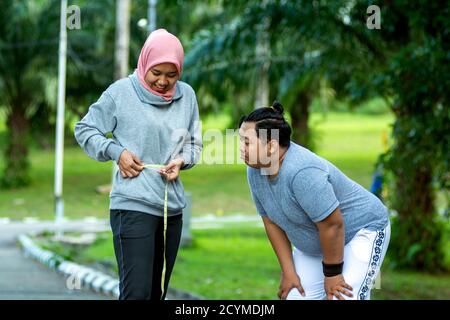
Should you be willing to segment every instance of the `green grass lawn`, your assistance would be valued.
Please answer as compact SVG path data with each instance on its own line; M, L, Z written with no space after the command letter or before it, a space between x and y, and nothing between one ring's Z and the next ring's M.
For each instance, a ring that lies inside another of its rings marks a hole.
M211 299L275 299L279 280L279 267L263 229L245 227L209 230L193 230L194 242L191 247L180 249L171 284L175 287L193 292ZM314 129L317 147L315 151L335 164L351 178L368 188L376 159L383 150L381 132L389 132L393 118L390 114L372 115L349 113L328 113L325 117L318 113L311 116L311 125ZM224 165L214 165L200 164L190 170L182 172L182 179L187 191L193 194L193 215L198 216L211 213L219 215L236 213L255 214L245 176L246 169L244 164ZM64 187L65 215L70 218L78 218L86 216L108 217L108 195L95 193L95 187L111 182L111 163L100 163L90 159L78 146L66 147L64 158ZM30 157L32 167L31 174L33 182L29 187L18 190L0 190L0 216L15 219L34 217L45 219L53 219L54 152L32 149ZM373 299L450 299L450 276L429 275L416 272L397 272L385 268L382 272L381 290L373 290ZM82 250L75 250L53 244L48 246L61 254L83 263L103 261L116 268L110 233L106 233L96 244ZM217 118L209 118L203 129L217 128L223 130L229 119L222 115ZM5 127L0 113L0 150L5 141ZM206 143L203 161L208 162L214 156ZM236 156L238 145L227 150L227 156ZM0 170L5 166L0 155Z
M175 287L191 291L212 299L275 299L279 283L280 271L277 260L263 229L259 228L235 228L231 229L209 230L194 230L193 234L195 241L193 246L189 248L181 248L171 283ZM384 268L381 273L381 288L372 290L372 299L450 299L450 276L446 275L429 275L416 272L397 272Z
M277 299L276 295L279 282L280 271L276 257L267 239L263 228L247 227L236 227L223 229L193 230L193 246L180 248L170 285L176 288L191 292L209 299ZM381 273L380 289L372 289L372 299L450 299L450 275L431 275L418 272L403 272L393 271L385 267ZM117 272L117 267L113 251L111 233L104 233L95 244L83 250L69 251L58 245L47 245L47 247L78 262L89 264L98 261L103 261L112 266L113 272Z
M383 131L388 131L393 118L389 115L370 115L343 113L328 113L325 118L320 114L313 114L311 120L318 140L316 152L334 163L350 177L367 188L369 187L374 164L378 156L382 152L381 135ZM208 214L255 214L245 175L245 164L213 165L203 164L215 156L206 142L202 163L192 169L182 172L182 179L185 189L193 194L193 216ZM96 187L110 182L112 163L102 163L92 160L77 146L65 148L64 161L64 183L63 187L66 217L73 218L92 216L108 218L109 194L99 194L94 191ZM43 219L53 219L54 150L46 151L33 149L30 156L32 168L31 173L33 182L29 187L17 190L0 190L0 217L9 217L13 219L21 219L25 217L37 217ZM217 128L223 130L228 120L222 115L216 119L212 118L205 122L204 129ZM238 145L226 150L228 156L236 156ZM0 156L0 170L5 166ZM4 129L0 134L4 139ZM5 125L0 122L0 129Z

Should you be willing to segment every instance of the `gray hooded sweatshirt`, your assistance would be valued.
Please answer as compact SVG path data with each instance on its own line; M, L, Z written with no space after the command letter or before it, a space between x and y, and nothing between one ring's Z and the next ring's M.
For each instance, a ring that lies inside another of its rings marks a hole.
M176 88L172 101L167 101L144 88L139 81L135 72L128 77L117 81L108 87L96 102L90 106L87 114L75 126L75 138L84 151L93 159L104 162L110 160L118 161L123 150L127 149L138 156L144 164L168 164L170 160L182 157L185 164L181 169L189 169L199 160L202 148L201 131L198 108L195 92L189 85L181 81L177 81ZM124 179L119 171L115 172L110 199L110 209L139 211L158 216L163 216L165 180L156 170L145 168L137 177ZM180 214L185 205L184 189L179 177L168 185L168 216ZM112 138L106 137L107 133L112 133Z

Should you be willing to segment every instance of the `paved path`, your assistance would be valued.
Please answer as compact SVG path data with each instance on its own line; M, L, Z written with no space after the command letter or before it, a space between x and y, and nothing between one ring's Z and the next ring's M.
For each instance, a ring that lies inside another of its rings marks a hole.
M30 220L26 222L18 222L0 221L0 300L13 300L17 299L30 300L67 300L71 299L82 300L98 299L106 300L111 298L86 289L78 290L70 290L66 285L66 281L63 276L34 260L25 256L16 243L16 239L19 234L32 232L37 233L46 230L56 230L55 222ZM191 222L193 229L214 228L219 228L236 223L246 222L252 224L260 224L260 218L247 216L224 217L207 216L200 218L193 218ZM110 230L109 220L86 219L82 220L68 221L60 225L61 230L70 231L89 231ZM169 292L167 298L173 299Z
M56 225L48 222L27 224L20 222L0 225L0 300L69 300L73 299L82 300L88 300L97 299L104 300L111 299L104 295L100 295L86 289L78 290L71 290L66 287L66 279L61 275L41 264L25 256L20 248L16 245L16 237L21 233L33 231L34 232L49 229L53 229ZM85 229L88 224L77 222L75 223L69 223L63 227L68 230L73 229ZM98 223L94 224L90 223L92 227L103 227Z

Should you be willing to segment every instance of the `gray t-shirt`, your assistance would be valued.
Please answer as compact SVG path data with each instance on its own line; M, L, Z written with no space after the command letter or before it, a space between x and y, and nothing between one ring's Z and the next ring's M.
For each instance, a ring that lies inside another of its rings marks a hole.
M323 220L339 206L344 220L345 230L345 245L349 242L360 229L378 230L384 228L388 222L388 210L377 197L349 178L331 163L303 147L291 142L277 176L271 180L258 169L248 167L247 176L252 196L259 214L267 217L285 231L293 246L306 253L313 255L321 255L321 249L318 230L315 223Z

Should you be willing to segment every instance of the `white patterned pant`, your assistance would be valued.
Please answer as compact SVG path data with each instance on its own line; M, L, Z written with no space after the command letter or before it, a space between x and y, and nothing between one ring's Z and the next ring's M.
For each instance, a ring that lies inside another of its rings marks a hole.
M343 276L345 280L353 289L353 298L342 295L347 300L370 300L370 293L383 261L389 244L390 236L390 223L383 229L375 231L365 229L361 229L354 237L344 248L344 257ZM322 256L317 256L307 255L294 247L293 256L296 271L300 278L305 294L304 298L296 288L292 289L287 296L287 300L319 300L326 299L324 287L324 278L322 266Z

